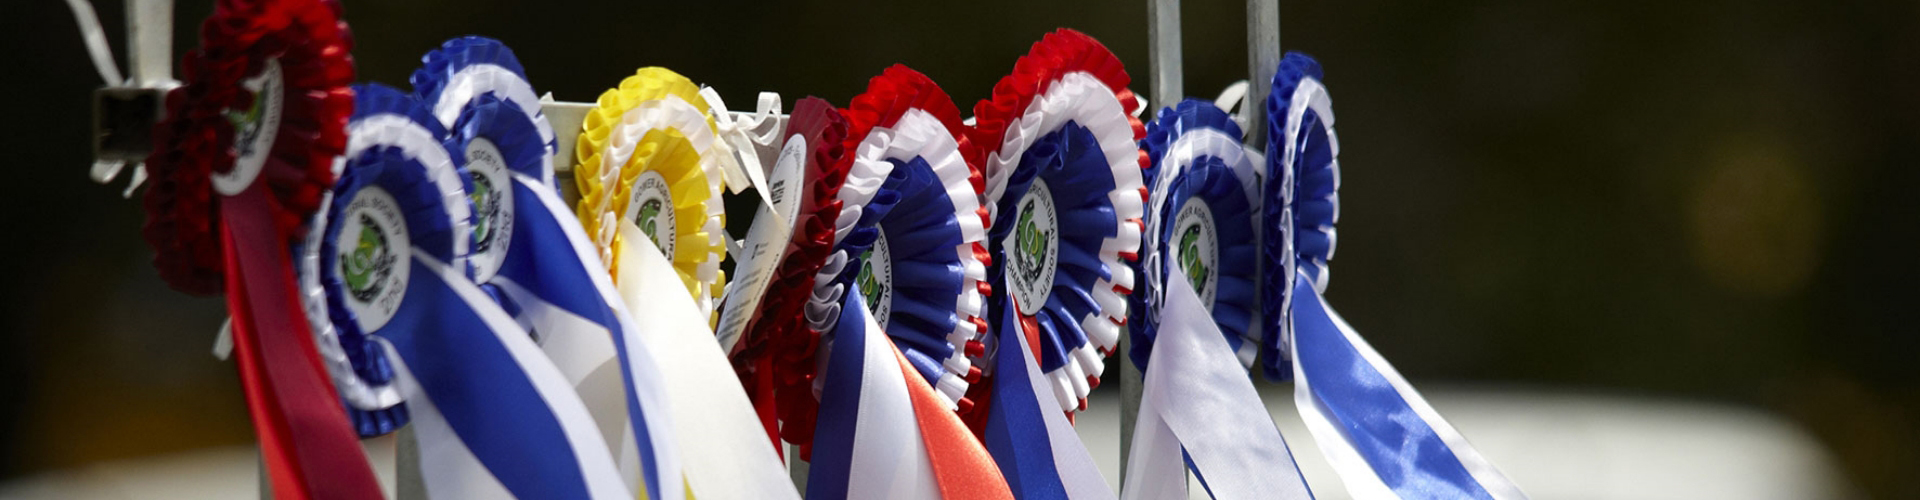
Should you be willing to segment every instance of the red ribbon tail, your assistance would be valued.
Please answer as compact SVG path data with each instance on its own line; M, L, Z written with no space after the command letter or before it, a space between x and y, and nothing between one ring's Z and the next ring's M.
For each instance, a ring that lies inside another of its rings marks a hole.
M1006 481L989 453L961 421L957 415L938 399L933 390L890 342L885 346L894 353L906 383L915 416L942 498L949 500L970 499L1012 500L1013 496Z
M297 292L288 249L275 227L271 215L278 210L264 193L264 185L256 185L222 202L222 235L236 362L276 499L380 498L382 493L321 362Z
M782 445L777 418L777 406L774 392L773 365L771 355L761 358L756 364L752 379L754 383L750 395L756 411L776 453L784 462L786 458Z

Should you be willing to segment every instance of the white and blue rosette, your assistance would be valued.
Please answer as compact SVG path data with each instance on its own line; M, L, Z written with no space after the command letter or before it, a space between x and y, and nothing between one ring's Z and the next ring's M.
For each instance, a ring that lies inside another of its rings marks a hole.
M421 470L428 495L437 498L505 497L632 498L599 431L582 402L558 370L513 319L471 281L472 205L466 190L471 183L458 168L458 156L445 145L446 132L425 106L390 86L355 85L356 108L348 129L347 149L313 247L314 270L328 303L335 338L353 360L356 375L369 367L384 367L391 375L382 385L394 387L406 406L422 449ZM390 430L398 423L375 412L354 411L359 430Z
M1143 288L1135 295L1129 356L1143 371L1142 396L1131 442L1124 499L1187 497L1187 470L1216 498L1308 498L1312 496L1246 371L1253 361L1260 338L1255 327L1257 268L1258 158L1242 144L1241 130L1228 113L1207 100L1189 99L1161 111L1140 145L1152 163L1147 171L1150 187L1141 256Z
M1128 355L1143 371L1147 368L1164 298L1169 266L1178 265L1202 300L1243 366L1252 366L1261 341L1256 293L1258 245L1255 218L1259 211L1258 180L1253 156L1242 145L1242 132L1232 116L1209 101L1191 98L1160 111L1158 118L1147 126L1147 135L1140 145L1153 163L1144 172L1150 189L1140 261L1143 290L1131 296L1129 331L1132 342Z
M555 186L551 158L557 151L556 135L542 108L539 96L528 80L524 69L511 50L499 41L484 37L468 36L449 40L422 58L423 66L409 77L416 95L429 105L435 118L453 133L488 138L487 143L474 144L470 148L484 151L489 147L498 150L509 169L535 177L548 186ZM473 120L474 127L493 127L495 122L500 127L530 126L530 130L478 130L462 131L455 128L461 115L468 113L489 114L515 112L529 117L526 121ZM531 163L536 152L549 161L538 164ZM499 137L515 144L494 143L492 137ZM511 158L504 155L511 148L520 156ZM467 156L474 156L476 152L469 150ZM518 135L530 131L531 135Z
M1447 498L1518 499L1526 496L1427 403L1413 387L1323 300L1338 219L1339 143L1333 129L1335 118L1319 64L1306 54L1289 53L1281 60L1267 103L1269 135L1265 217L1265 320L1270 332L1261 354L1269 378L1294 377L1296 405L1318 446L1354 498Z
M496 40L478 37L453 38L423 58L424 67L411 76L417 95L448 128L447 148L465 156L460 169L473 180L468 193L474 207L472 255L475 281L500 303L528 331L587 404L612 449L633 449L632 455L623 454L619 464L630 486L643 486L652 498L682 491L678 459L660 383L660 374L586 233L558 195L552 182L553 133L512 51Z

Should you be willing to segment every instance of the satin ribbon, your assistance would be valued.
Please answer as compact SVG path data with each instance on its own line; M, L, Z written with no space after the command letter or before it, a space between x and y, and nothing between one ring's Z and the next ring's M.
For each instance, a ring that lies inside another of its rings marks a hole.
M419 447L423 482L429 497L452 499L491 498L566 498L633 499L635 494L624 485L604 440L584 405L560 372L517 324L459 270L415 247L403 307L374 338L394 353L396 380L408 402Z
M1304 54L1288 53L1280 63L1269 99L1269 173L1267 217L1267 318L1289 331L1277 336L1290 360L1297 408L1320 449L1355 498L1431 498L1522 499L1527 497L1426 402L1413 387L1326 304L1323 298L1338 216L1339 146L1333 127L1335 119L1318 63ZM1284 358L1266 356L1270 373L1285 363Z
M654 364L652 350L643 340L609 276L601 270L583 231L571 217L559 217L568 211L549 186L533 176L515 172L513 194L519 201L514 241L519 242L509 251L508 259L493 282L522 306L522 315L542 333L542 348L561 368L592 410L611 404L621 411L594 411L594 416L609 415L612 421L597 419L617 453L624 476L630 466L638 466L648 498L672 498L685 489L681 478L679 446L672 434L673 425L662 386L664 377ZM560 365L561 361L593 358L615 363ZM620 378L605 387L610 375Z
M332 385L321 364L297 298L291 264L271 221L272 203L258 182L221 203L228 307L233 316L231 323L238 370L275 498L379 498L381 490L340 407Z
M1143 376L1143 392L1130 451L1123 499L1177 498L1187 496L1185 471L1189 465L1203 477L1211 497L1227 499L1248 498L1313 499L1287 446L1237 356L1178 266L1170 266L1159 331L1153 346L1153 363Z
M808 497L860 499L919 498L963 499L1013 499L990 456L921 378L868 313L858 291L847 294L842 315L832 335L814 444L814 460L809 471Z
M707 326L707 318L696 309L676 271L632 221L618 221L621 245L616 284L639 330L642 341L648 343L661 376L677 442L689 444L680 448L683 468L689 495L711 499L799 499L779 456L768 445L765 434L731 366Z
M1025 500L1058 499L1108 499L1116 497L1099 472L1086 448L1055 401L1042 395L1051 395L1054 391L1032 356L1039 333L1030 320L1023 321L1013 308L1002 308L997 328L1001 336L1000 351L993 356L995 376L992 382L992 395L982 439L1017 498Z

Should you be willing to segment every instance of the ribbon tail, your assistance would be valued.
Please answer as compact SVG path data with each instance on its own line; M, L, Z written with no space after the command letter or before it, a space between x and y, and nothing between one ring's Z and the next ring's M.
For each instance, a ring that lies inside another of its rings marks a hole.
M1526 499L1525 494L1479 453L1419 395L1410 384L1327 305L1311 284L1312 278L1303 274L1294 287L1292 304L1295 395L1297 406L1317 444L1355 498L1437 498Z
M960 420L923 380L919 373L891 343L887 342L884 346L893 353L908 392L935 480L944 499L1012 500L1012 493L991 456Z
M688 491L704 498L746 498L774 500L799 498L778 454L767 445L766 435L731 365L714 338L706 316L698 312L677 273L644 234L630 221L618 221L619 244L627 246L619 252L617 288L641 334L641 341L647 342L661 375L677 442L689 444L680 448Z
M565 498L630 499L636 497L623 480L606 441L587 408L565 376L516 323L469 280L463 269L455 268L416 248L402 302L406 304L376 335L393 348L409 407L428 415L419 432L423 476L430 495L437 498L465 498L509 493L519 498ZM497 482L501 488L482 488Z
M518 316L531 319L542 348L579 392L609 440L609 447L619 446L618 464L629 485L641 486L648 498L672 498L684 491L677 442L673 439L663 383L648 345L637 336L639 332L583 228L550 187L534 176L513 173L513 194L518 202L511 248L495 282L523 307Z
M1154 459L1154 464L1185 462L1206 479L1202 482L1216 498L1313 498L1288 448L1243 366L1183 272L1175 266L1170 266L1166 294L1161 310L1161 321L1148 372L1143 375L1142 417L1150 412L1174 435L1178 447L1169 448L1158 442L1151 452L1165 455Z
M236 359L264 461L277 498L378 498L383 495L321 362L297 295L289 254L269 217L276 211L259 184L222 203L224 254Z
M987 424L983 433L984 443L1016 496L1023 499L1108 499L1116 497L1098 471L1085 447L1056 403L1050 399L1042 401L1041 396L1054 394L1033 357L1026 355L1035 349L1028 339L1034 335L1013 313L1016 308L1009 297L1007 306L1000 308L1000 348L994 360L996 372Z

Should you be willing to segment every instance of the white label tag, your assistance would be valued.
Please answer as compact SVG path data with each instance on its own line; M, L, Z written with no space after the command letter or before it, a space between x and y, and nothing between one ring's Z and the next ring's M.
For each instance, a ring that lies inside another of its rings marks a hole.
M799 194L808 148L804 138L796 134L791 137L782 149L767 186L767 196L773 205L760 207L746 239L745 251L735 267L735 279L728 285L730 289L725 297L716 334L723 349L731 353L759 306L782 260L794 229L788 221L795 220L801 202Z

